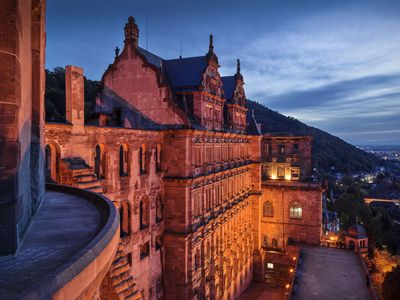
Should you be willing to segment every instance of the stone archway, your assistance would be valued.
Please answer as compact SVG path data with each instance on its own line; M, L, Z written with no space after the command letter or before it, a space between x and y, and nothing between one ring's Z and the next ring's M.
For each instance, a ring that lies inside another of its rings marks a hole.
M353 240L350 240L348 244L348 249L352 251L356 250L355 249L355 244Z

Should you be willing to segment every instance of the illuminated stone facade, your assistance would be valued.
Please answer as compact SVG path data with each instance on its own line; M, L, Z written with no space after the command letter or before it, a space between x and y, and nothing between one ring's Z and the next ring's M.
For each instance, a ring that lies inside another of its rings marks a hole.
M321 213L318 184L303 185L302 181L310 173L311 157L310 138L283 138L286 144L298 139L300 155L284 160L285 175L276 179L263 180L262 170L276 170L274 157L267 157L263 151L267 142L276 143L272 137L262 136L253 116L248 119L243 79L238 60L236 75L224 77L220 76L218 58L214 51L212 35L207 54L203 56L165 60L143 49L138 46L139 30L132 16L125 27L125 46L102 76L102 88L96 100L95 113L83 124L83 74L81 68L68 66L66 70L67 124L45 124L47 178L56 182L103 193L119 208L121 221L121 241L114 263L102 284L101 295L103 299L127 298L132 297L150 299L233 299L238 297L253 279L262 280L261 272L266 253L262 240L266 234L284 250L288 238L317 244L319 237L317 222ZM264 222L263 203L267 198L271 200L276 213L274 222ZM298 203L303 211L303 219L287 220L292 203Z

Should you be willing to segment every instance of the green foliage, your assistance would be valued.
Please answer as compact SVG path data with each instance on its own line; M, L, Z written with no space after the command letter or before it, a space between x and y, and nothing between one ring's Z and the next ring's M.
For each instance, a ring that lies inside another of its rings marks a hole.
M46 122L65 122L65 103L66 99L65 92L65 69L60 67L56 67L52 71L46 70L46 81L45 102L46 118ZM84 77L85 119L93 112L95 102L95 98L97 94L101 84L97 81L88 80Z
M386 275L384 281L382 285L382 291L383 299L386 300L394 300L399 299L400 291L400 266L398 265L397 267L393 268L391 272L386 273Z

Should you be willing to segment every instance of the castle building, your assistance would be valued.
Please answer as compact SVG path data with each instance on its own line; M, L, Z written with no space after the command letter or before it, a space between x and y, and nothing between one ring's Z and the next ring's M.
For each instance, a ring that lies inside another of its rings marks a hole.
M86 121L84 117L84 87L83 70L75 66L66 66L66 123L45 123L44 161L47 181L99 193L112 201L120 215L120 235L118 248L112 263L100 285L99 298L107 299L237 299L253 280L264 282L271 263L276 259L271 250L287 256L291 242L319 244L321 232L321 189L319 183L311 180L311 137L263 135L253 115L248 111L243 78L238 59L236 73L231 76L221 76L212 34L207 53L202 56L167 60L139 47L139 29L134 18L130 17L124 29L125 38L123 52L116 51L116 56L103 75L93 114Z

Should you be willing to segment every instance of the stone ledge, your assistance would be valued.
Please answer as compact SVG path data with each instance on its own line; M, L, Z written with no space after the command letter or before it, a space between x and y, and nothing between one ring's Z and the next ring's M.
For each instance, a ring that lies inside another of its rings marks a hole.
M74 299L85 293L94 296L97 292L102 278L106 273L113 259L117 249L119 240L119 217L113 204L104 196L80 189L65 186L53 185L47 185L47 196L32 223L30 231L19 252L15 257L7 258L0 258L0 265L4 278L0 278L0 293L8 299L19 298L17 299Z

